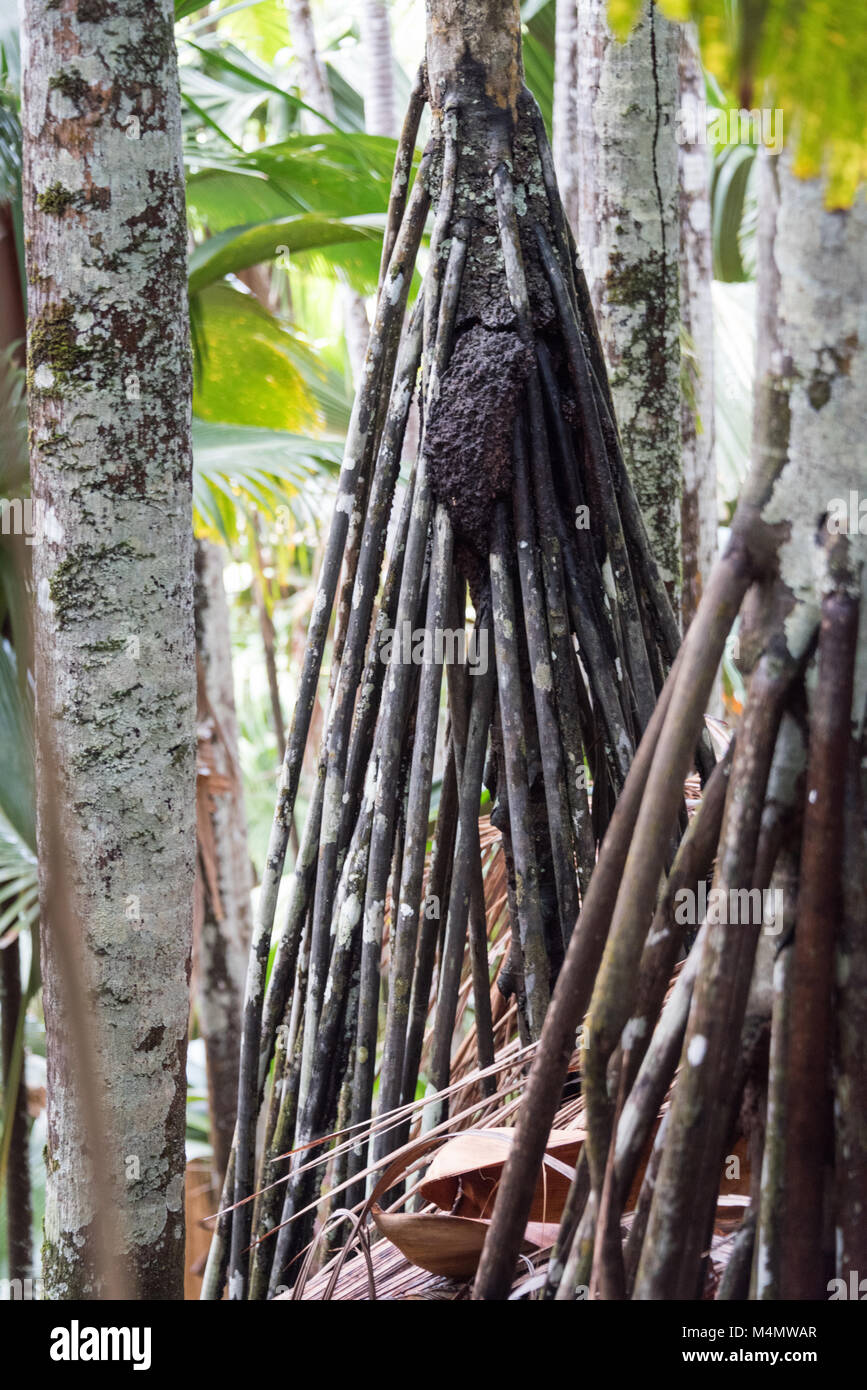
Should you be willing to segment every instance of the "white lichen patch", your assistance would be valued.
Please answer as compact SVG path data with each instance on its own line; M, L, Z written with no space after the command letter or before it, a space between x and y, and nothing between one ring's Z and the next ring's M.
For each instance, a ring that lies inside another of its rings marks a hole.
M550 664L546 661L542 661L537 663L534 669L533 677L534 683L538 689L549 693L553 687L553 682L551 668Z
M702 1035L696 1034L690 1041L687 1051L687 1058L690 1065L696 1067L701 1065L707 1052L707 1039Z
M379 900L370 904L369 908L365 911L363 927L363 941L370 944L377 945L381 944L384 920L384 900Z

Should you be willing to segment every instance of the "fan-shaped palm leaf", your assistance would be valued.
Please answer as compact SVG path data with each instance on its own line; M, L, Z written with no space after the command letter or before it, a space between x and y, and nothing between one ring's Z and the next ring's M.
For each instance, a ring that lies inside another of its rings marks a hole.
M341 450L337 441L315 440L291 433L206 422L196 419L193 424L194 466L194 504L196 528L230 545L239 539L238 514L256 511L266 516L276 516L283 507L287 508L300 528L318 520L332 498L331 482L339 470Z

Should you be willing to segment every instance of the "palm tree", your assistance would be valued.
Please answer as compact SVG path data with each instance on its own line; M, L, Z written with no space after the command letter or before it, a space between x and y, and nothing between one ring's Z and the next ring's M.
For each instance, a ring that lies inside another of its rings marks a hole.
M717 484L715 451L711 209L710 198L710 155L703 121L704 79L695 27L690 25L681 28L679 62L679 161L680 311L683 351L681 416L682 468L681 542L683 571L682 594L682 621L685 629L693 617L717 554Z
M44 1279L51 1298L90 1298L121 1290L142 1299L183 1296L185 1072L195 853L195 657L193 601L189 344L179 90L170 0L132 0L117 27L102 6L79 7L76 15L43 5L26 7L23 89L24 177L29 295L28 372L32 486L47 522L34 556L39 848L49 1100L48 1175ZM81 62L68 61L69 32L74 34Z
M769 1102L756 1216L743 1223L730 1297L754 1297L824 1298L831 1275L847 1279L867 1255L862 1204L853 1194L867 1171L867 1157L854 1115L863 1113L863 972L855 922L863 917L864 791L865 538L845 500L857 486L858 435L867 403L863 362L865 205L828 210L826 182L795 177L790 155L763 158L759 272L760 310L753 462L724 555L715 569L620 798L549 1009L475 1286L475 1297L498 1298L509 1286L532 1185L558 1099L576 1026L588 1012L583 1068L589 1137L549 1271L548 1291L566 1299L593 1282L603 1298L700 1298L710 1229L731 1122L748 1080L763 1076L762 1045L770 1038ZM685 838L654 911L654 897L675 827L683 782L726 635L739 612L747 698L732 752L714 773L693 831ZM679 890L693 891L716 860L713 886L723 897L777 887L797 928L782 941L773 978L773 1018L769 1002L771 953L758 950L764 920L709 913L674 993L650 1039L681 937L672 908ZM623 1249L618 1222L642 1150L678 1064L671 1108L659 1130L633 1230ZM836 1251L824 1245L825 1185L842 1225ZM832 1148L836 1162L830 1178L824 1164Z
M434 1086L446 1085L465 942L469 935L480 1062L494 1058L477 814L483 781L490 789L509 867L512 947L500 989L517 999L523 1037L536 1040L605 825L677 645L677 628L626 472L583 275L576 270L542 118L522 81L519 12L512 0L443 1L430 12L426 80L412 101L398 149L376 315L350 429L287 751L248 970L234 1163L224 1194L237 1204L225 1212L214 1240L205 1296L216 1295L228 1266L230 1297L273 1294L305 1237L315 1176L297 1164L285 1188L280 1235L247 1247L275 1225L274 1202L263 1193L255 1220L250 1202L258 1159L263 1175L288 1147L314 1144L342 1116L363 1127L372 1112L384 918L390 888L390 969L377 1107L380 1123L368 1156L379 1162L399 1140L381 1118L415 1094L435 956L440 947L431 1066ZM304 748L334 600L338 600L327 715L318 771L266 993L264 970ZM422 439L377 600L404 428L420 365ZM491 660L475 676L448 664L448 732L439 717L443 659L434 637L466 629L469 590L476 638ZM401 332L409 283L430 198L435 206L430 272L405 332ZM422 892L435 757L444 760L429 895ZM431 104L434 137L409 193L407 175L424 98ZM432 639L420 665L407 660L389 634L409 626ZM264 1150L257 1156L253 1133L276 1048ZM367 1141L346 1152L351 1201L360 1193ZM429 896L442 913L422 911Z
M682 569L681 530L682 467L680 416L679 237L678 148L675 139L679 89L678 70L680 27L666 19L652 0L644 0L637 25L623 44L607 25L607 0L578 0L578 179L580 203L577 236L611 376L612 393L624 444L626 460L656 556L675 607L679 612Z
M399 133L395 99L390 23L388 9L383 0L362 0L360 15L361 42L366 66L366 81L364 97L365 126L369 134L394 137Z
M194 973L199 1026L205 1042L214 1165L217 1184L222 1184L231 1144L237 1100L237 1081L244 974L251 924L251 870L245 818L232 673L228 610L223 583L223 550L212 543L197 538L195 551L196 599L198 771L197 782L197 831L198 849Z

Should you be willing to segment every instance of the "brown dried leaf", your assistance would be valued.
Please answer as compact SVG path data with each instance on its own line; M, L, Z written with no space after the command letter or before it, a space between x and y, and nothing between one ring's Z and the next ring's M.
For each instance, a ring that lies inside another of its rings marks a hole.
M419 1189L421 1195L444 1210L468 1217L486 1216L491 1213L502 1172L515 1131L511 1128L498 1127L461 1134L442 1147L435 1156ZM577 1158L585 1138L584 1130L551 1131L546 1149L547 1161L543 1163L529 1217L532 1222L557 1221L562 1213Z
M378 1229L412 1264L438 1276L457 1279L469 1279L475 1274L490 1221L482 1219L427 1213L393 1213L384 1211L375 1204L370 1212ZM522 1247L524 1254L552 1244L558 1229L556 1224L544 1226L535 1223L528 1225Z

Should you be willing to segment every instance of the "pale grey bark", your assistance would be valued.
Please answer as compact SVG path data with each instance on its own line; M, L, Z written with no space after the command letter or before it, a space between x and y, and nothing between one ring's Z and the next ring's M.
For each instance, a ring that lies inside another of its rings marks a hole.
M306 103L329 118L333 120L334 108L325 70L318 53L310 0L287 0L287 8L294 60L297 66L298 86ZM317 124L310 117L304 116L313 125ZM319 129L327 128L320 124Z
M861 433L867 408L867 209L861 200L848 210L827 210L822 180L795 178L788 157L760 153L759 312L753 464L738 510L756 508L755 545L770 579L752 589L742 611L741 659L752 675L738 749L745 769L741 795L729 795L714 887L730 887L740 874L752 874L758 861L749 819L757 804L747 759L764 756L752 730L777 741L766 805L779 798L777 773L797 776L796 753L763 720L767 710L814 644L826 595L861 599L855 690L851 715L857 748L864 708L867 632L863 587L866 538L855 525L846 538L828 526L836 499L846 499L863 484ZM721 1079L731 1067L731 1040L742 1028L746 1007L739 971L752 960L758 930L714 924L709 934L670 1112L670 1135L662 1162L636 1284L635 1298L691 1297L707 1230L696 1204L706 1197L708 1168L724 1141ZM778 1284L785 1299L791 1272L792 1231L822 1226L820 1195L809 1212L788 1168L799 1151L792 1141L793 1100L813 1099L813 1091L798 1091L793 1074L805 1037L821 1049L827 1042L804 1031L794 1000L799 938L796 931L793 963L792 1027L787 1032L785 1068L775 1079L768 1160L758 1236L755 1292L761 1299ZM836 931L837 869L829 864L826 884L807 877L809 832L805 830L800 865L798 932L811 920L804 904L826 894L828 933ZM805 804L828 816L829 797L844 797L843 779L818 787L812 740L823 737L814 717L821 690L813 668L808 677L811 721ZM773 1199L782 1184L786 1197L781 1214ZM687 1177L705 1166L691 1191ZM861 1011L863 997L849 1003Z
M717 553L717 509L715 451L711 216L710 199L711 155L702 120L704 81L695 29L690 24L681 30L680 60L679 163L680 185L680 317L687 343L681 410L683 489L681 509L683 575L682 590L682 618L685 627L693 617Z
M792 599L784 629L789 651L798 658L817 631L822 598L834 582L829 573L829 538L840 526L848 531L849 567L854 574L862 565L860 630L852 717L858 733L863 723L867 685L867 522L860 523L850 495L864 499L863 439L867 400L867 208L862 197L849 210L830 211L825 208L821 181L796 178L786 158L759 151L760 238L758 328L756 374L757 392L753 448L756 462L781 451L786 459L763 515L770 524L786 523L786 533L779 550L780 575ZM845 515L833 504L846 502Z
M365 128L369 134L396 137L398 133L393 74L393 60L389 14L387 6L382 0L362 0L360 13L361 55L364 71L364 98Z
M100 2L62 8L51 0L31 0L22 7L25 195L30 301L28 372L33 492L45 508L44 536L34 551L40 862L49 1095L44 1271L48 1298L99 1297L111 1274L97 1265L95 1230L107 1209L116 1214L115 1258L130 1292L141 1299L183 1296L185 1071L195 851L194 814L195 705L190 440L191 367L187 320L186 241L179 96L171 0L127 0L122 8ZM81 1097L97 1087L106 1129L97 1133ZM80 1042L86 1032L93 1071L84 1072Z
M222 1182L231 1145L235 1118L243 994L252 920L250 897L252 880L240 766L231 658L229 615L223 583L223 553L219 546L201 540L196 543L196 618L198 673L198 826L197 925L194 973L199 1026L205 1042L215 1170Z
M680 600L681 463L679 303L678 165L675 126L678 91L679 27L664 19L650 0L643 3L640 21L625 44L616 41L606 23L607 0L578 0L579 243L606 358L625 457L650 536L654 554L675 606Z
M573 232L577 237L579 228L578 136L578 0L556 0L554 87L552 122L552 147L559 188L564 209Z

